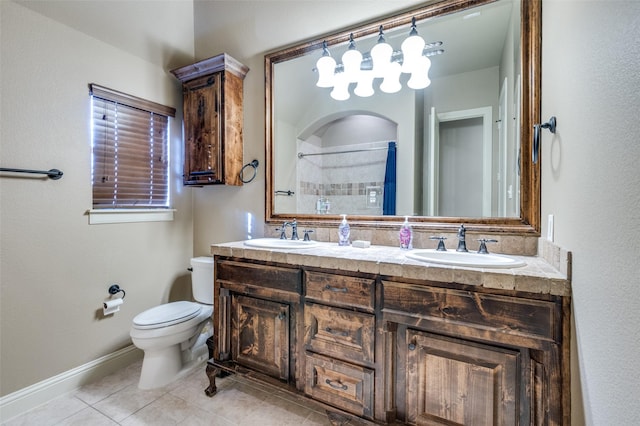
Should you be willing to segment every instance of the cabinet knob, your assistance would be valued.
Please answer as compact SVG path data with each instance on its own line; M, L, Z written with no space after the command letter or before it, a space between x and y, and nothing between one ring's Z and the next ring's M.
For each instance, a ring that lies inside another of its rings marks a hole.
M417 347L415 341L411 342L408 346L408 348L410 351L414 351L416 348Z
M278 316L277 317L278 320L284 320L286 318L286 314L284 312L280 312Z

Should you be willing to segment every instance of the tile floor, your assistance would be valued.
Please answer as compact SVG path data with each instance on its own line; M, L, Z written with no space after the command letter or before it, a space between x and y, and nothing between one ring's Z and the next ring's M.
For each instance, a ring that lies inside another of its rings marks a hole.
M330 424L324 412L310 407L303 406L300 402L280 391L248 381L235 375L216 380L219 392L211 399L203 393L209 383L204 371L204 364L182 378L160 389L140 390L137 385L141 364L140 360L124 369L55 399L20 416L6 422L1 426L46 426L50 425L69 426L106 426L119 425L128 426L149 425L158 426L169 425L194 426L205 425L228 426L283 426L287 425L306 426L326 426Z

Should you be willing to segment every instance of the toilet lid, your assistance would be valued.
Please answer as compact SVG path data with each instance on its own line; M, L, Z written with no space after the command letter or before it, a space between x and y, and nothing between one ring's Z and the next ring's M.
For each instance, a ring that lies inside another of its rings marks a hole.
M186 321L198 315L201 309L200 305L187 301L181 301L177 302L173 302L154 307L139 314L133 319L134 325L144 327L155 326L162 327Z

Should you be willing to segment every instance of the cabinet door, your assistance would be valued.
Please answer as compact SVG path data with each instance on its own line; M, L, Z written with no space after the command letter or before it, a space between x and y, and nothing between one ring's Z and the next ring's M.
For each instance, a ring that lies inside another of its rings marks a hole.
M232 297L232 337L232 357L238 363L286 381L289 377L289 305L240 295Z
M517 409L519 394L519 381L518 376L519 352L431 334L407 329L406 372L407 387L406 391L407 423L419 425L466 425L473 426L496 425L518 425Z
M221 157L221 74L217 73L190 81L184 84L183 89L185 146L184 159L184 170L183 181L185 185L217 183L222 182Z

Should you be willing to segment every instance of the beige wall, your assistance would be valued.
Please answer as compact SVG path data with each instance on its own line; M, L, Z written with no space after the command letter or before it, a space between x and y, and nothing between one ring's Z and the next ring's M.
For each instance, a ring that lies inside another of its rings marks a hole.
M176 81L164 68L165 64L156 64L66 26L13 2L2 0L0 4L1 24L1 93L0 166L43 170L57 168L65 172L61 180L0 177L0 326L0 395L5 395L86 363L130 345L129 330L132 318L143 310L172 298L190 296L187 267L193 252L192 200L190 191L181 187L181 92ZM173 222L140 223L109 225L89 225L85 212L91 207L89 101L88 84L93 82L178 108L179 116L171 122L172 157L177 165L172 172L173 203L177 211ZM111 283L119 283L126 292L125 305L113 316L102 319L101 304L108 296L107 289ZM193 59L192 34L188 42L177 47L174 39L164 44L171 56ZM182 24L192 27L192 4L185 3L188 20Z
M177 188L178 220L172 224L89 227L82 215L89 202L87 128L80 128L74 118L87 113L75 105L76 114L60 115L53 106L81 103L86 93L83 85L103 74L80 60L92 46L106 48L109 56L125 61L135 78L115 80L125 88L149 94L147 75L155 76L163 88L167 81L155 75L160 71L124 53L2 1L2 163L25 158L43 162L42 167L60 167L66 176L59 182L0 181L2 194L2 393L10 392L128 344L128 325L135 312L165 299L177 276L181 276L192 238L195 255L208 253L210 243L261 235L264 212L264 53L416 2L359 2L195 1L195 58L202 59L225 51L252 68L245 81L245 163L256 157L261 163L257 180L240 188L217 187L194 189ZM558 116L558 133L553 137L544 130L542 143L543 235L548 214L554 213L556 242L574 252L573 284L575 325L572 416L574 425L631 425L640 417L637 401L640 379L636 358L640 348L638 333L640 294L638 259L640 248L639 136L640 2L543 0L543 119ZM128 303L121 315L106 321L93 320L93 313L113 278L126 285ZM53 69L57 83L76 91L74 99L50 100L51 105L40 107L21 94L34 92ZM48 118L48 128L27 122L24 116L35 112ZM47 312L51 300L67 303L53 312ZM192 232L188 196L191 191L194 195ZM128 243L114 249L114 240L120 235ZM35 66L39 56L49 58L45 66ZM177 92L156 101L171 99L176 106ZM151 275L152 267L162 267L162 271Z
M640 186L640 52L640 1L543 1L543 72L542 117L545 121L554 114L558 120L558 130L554 137L546 130L542 140L542 215L545 234L547 214L555 214L555 241L573 251L573 302L575 322L573 371L574 393L573 415L577 422L583 412L586 425L633 425L640 419L640 370L637 363L640 350Z

